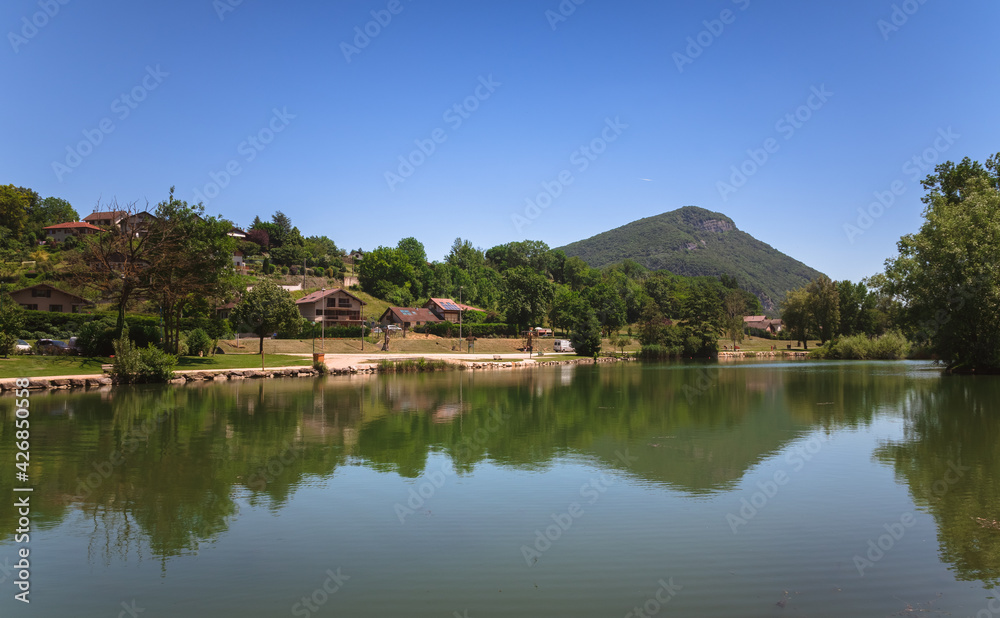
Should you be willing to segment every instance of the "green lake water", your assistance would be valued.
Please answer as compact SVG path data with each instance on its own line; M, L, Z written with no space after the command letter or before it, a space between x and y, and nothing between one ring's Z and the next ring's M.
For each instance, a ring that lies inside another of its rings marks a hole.
M514 371L242 381L186 387L135 387L83 392L33 393L30 398L30 542L19 542L15 465L14 396L1 398L0 616L121 617L392 616L396 617L589 616L1000 616L1000 523L1000 378L943 377L931 363L770 363L747 364L570 366ZM15 600L19 548L30 548L30 606Z

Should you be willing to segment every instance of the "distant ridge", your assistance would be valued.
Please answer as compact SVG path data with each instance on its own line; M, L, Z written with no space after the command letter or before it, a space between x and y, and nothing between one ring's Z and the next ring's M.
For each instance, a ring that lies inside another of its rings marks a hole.
M581 241L561 247L567 256L578 256L593 267L602 267L630 259L652 270L667 270L675 274L690 276L718 276L724 274L735 276L741 286L759 297L766 310L774 312L788 291L802 286L822 273L790 257L737 228L733 220L724 214L693 206L687 206L679 209L639 220Z

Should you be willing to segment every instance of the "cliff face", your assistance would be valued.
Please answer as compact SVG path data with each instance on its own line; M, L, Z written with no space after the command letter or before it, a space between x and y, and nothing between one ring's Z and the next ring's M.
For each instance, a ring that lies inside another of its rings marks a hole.
M773 311L788 291L806 284L820 273L740 230L729 216L697 207L690 206L640 220L561 248L569 256L578 256L593 267L601 267L631 259L652 270L667 270L677 274L691 276L719 276L724 274L736 277L741 286L758 296L767 310Z

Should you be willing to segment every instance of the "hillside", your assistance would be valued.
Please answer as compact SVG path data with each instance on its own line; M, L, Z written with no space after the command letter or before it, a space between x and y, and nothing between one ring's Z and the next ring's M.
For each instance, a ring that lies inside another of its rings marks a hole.
M578 256L593 267L600 267L631 259L652 270L667 270L676 274L690 276L716 276L724 274L735 276L741 286L757 295L767 311L774 311L788 290L800 287L821 273L786 255L740 230L728 216L693 206L687 207L643 219L560 248L569 256Z

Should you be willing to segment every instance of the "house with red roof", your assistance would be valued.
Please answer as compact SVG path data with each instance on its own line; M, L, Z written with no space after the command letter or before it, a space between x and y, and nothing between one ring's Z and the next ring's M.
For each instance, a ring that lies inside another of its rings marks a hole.
M363 325L362 311L366 303L358 297L341 288L332 288L332 289L313 292L296 301L300 314L306 319L315 322L322 322L327 326L359 326Z
M402 328L404 337L409 329L413 326L423 325L429 323L437 323L443 321L427 308L418 308L388 307L379 319L383 327L393 324L399 325Z
M66 222L48 226L43 228L49 241L56 243L62 242L67 238L71 236L80 236L92 234L104 231L100 228L87 222Z
M430 298L422 307L429 310L442 321L448 321L458 323L460 314L465 311L478 311L483 312L484 310L465 304L458 303L449 298Z

